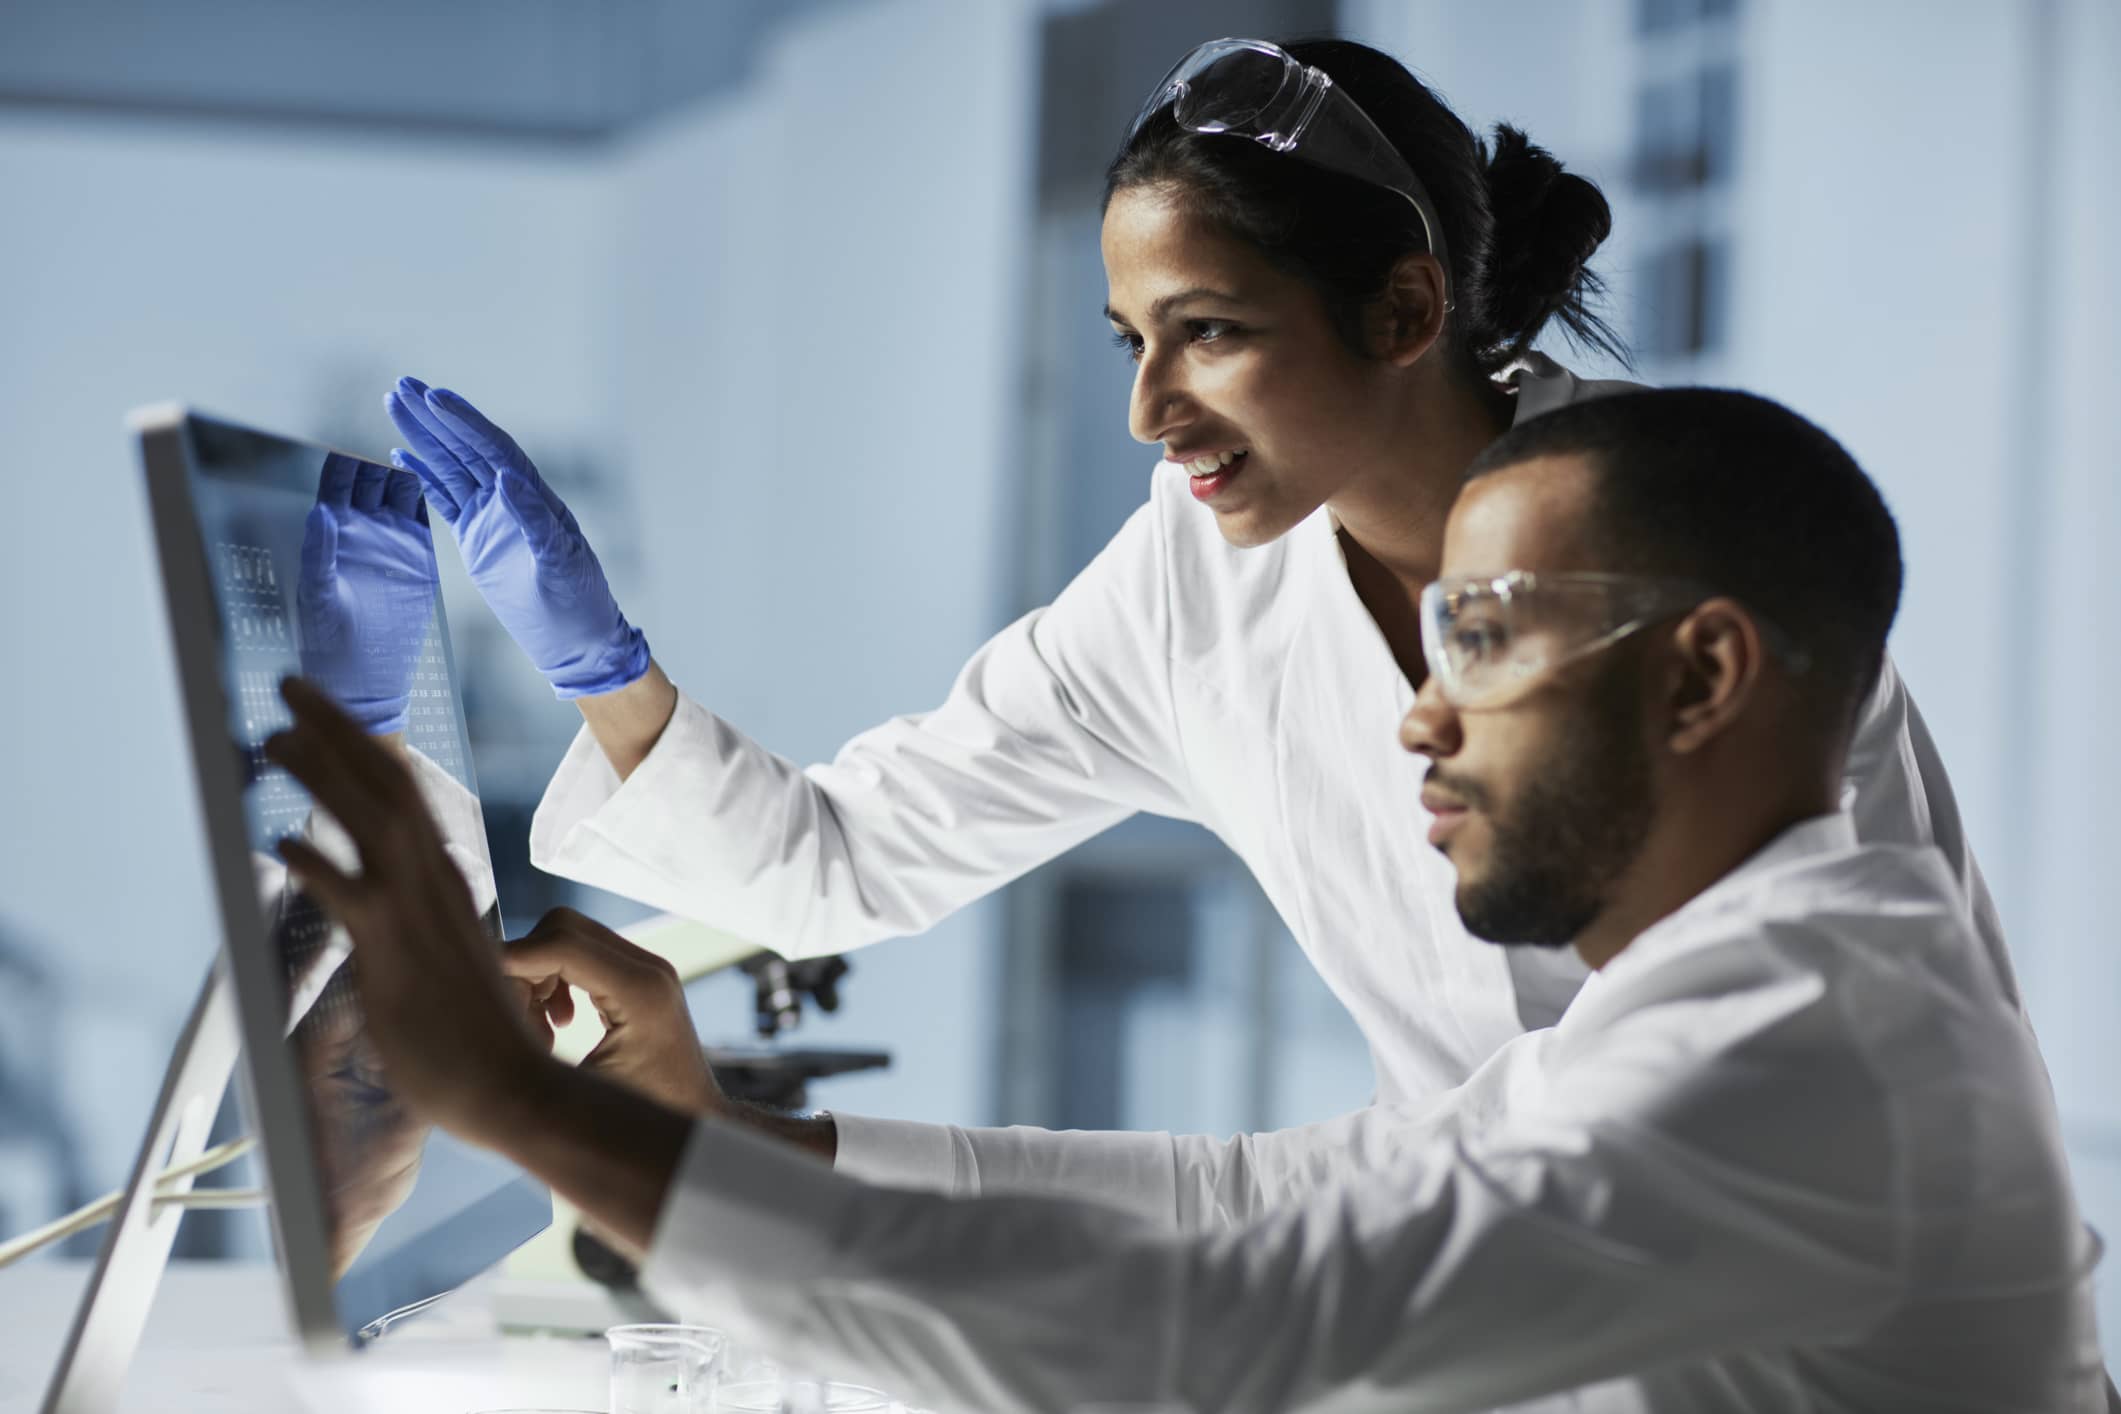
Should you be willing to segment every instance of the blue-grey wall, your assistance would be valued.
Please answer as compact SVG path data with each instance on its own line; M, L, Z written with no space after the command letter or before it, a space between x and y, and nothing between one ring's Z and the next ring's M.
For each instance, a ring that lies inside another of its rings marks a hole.
M213 923L126 409L171 398L376 456L392 445L379 397L401 370L460 387L586 491L580 510L627 607L679 681L780 751L811 760L885 715L930 707L1006 609L999 565L1013 403L1013 316L1028 170L1032 17L1028 5L873 0L793 9L734 83L707 100L589 140L410 124L330 123L0 100L0 395L4 656L17 675L0 711L0 797L15 810L0 857L0 978L20 962L50 972L48 1077L91 1187L121 1180L180 1020L212 955ZM923 1117L985 1118L991 1033L990 913L974 909L921 942L860 959L843 1017L807 1028L802 1040L888 1045L900 1058L890 1075L845 1083L850 1102ZM463 662L485 698L480 760L488 791L535 789L575 724L499 638L445 546L445 591ZM12 1229L58 1201L0 1127L0 1207ZM749 996L723 985L698 999L709 1029L737 1039L749 1023Z

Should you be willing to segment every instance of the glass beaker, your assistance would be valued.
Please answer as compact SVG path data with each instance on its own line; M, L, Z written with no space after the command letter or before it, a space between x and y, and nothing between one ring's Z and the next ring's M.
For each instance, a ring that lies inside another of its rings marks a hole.
M722 1333L703 1326L675 1324L638 1324L612 1327L605 1332L610 1348L610 1414L712 1414L721 1354L726 1342Z

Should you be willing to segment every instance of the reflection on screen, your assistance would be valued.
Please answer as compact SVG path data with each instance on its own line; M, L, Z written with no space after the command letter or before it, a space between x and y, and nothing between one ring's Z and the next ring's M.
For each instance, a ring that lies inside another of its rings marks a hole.
M502 936L492 871L448 649L431 534L417 481L407 472L194 417L192 489L216 599L231 738L247 762L246 819L257 893L286 986L288 1052L307 1089L340 1315L349 1332L447 1291L518 1245L549 1221L549 1206L510 1165L419 1124L393 1096L366 1036L345 936L292 881L273 848L285 836L299 834L344 868L356 864L349 840L293 779L263 757L262 742L289 721L276 684L296 672L321 685L361 726L401 751L493 938Z

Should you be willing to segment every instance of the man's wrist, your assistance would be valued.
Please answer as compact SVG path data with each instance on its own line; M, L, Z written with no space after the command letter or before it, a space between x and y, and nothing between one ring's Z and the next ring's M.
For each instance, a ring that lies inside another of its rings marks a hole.
M458 1127L467 1139L512 1155L524 1137L549 1124L572 1078L575 1068L548 1055L532 1051L491 1086L478 1109L478 1117L468 1125Z
M724 1114L728 1120L803 1151L829 1165L835 1163L837 1152L837 1126L830 1113L821 1111L808 1114L795 1114L745 1102L730 1102Z
M506 1156L574 1204L599 1227L636 1255L646 1252L668 1187L675 1179L694 1120L619 1083L543 1055L519 1075L465 1136Z

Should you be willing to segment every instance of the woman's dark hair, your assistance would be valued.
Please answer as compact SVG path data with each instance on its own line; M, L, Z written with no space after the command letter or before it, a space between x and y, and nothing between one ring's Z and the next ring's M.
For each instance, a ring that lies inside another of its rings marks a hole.
M1441 223L1454 309L1445 333L1469 368L1487 376L1524 355L1549 322L1557 319L1575 343L1628 362L1624 343L1595 309L1604 287L1587 263L1611 229L1610 209L1595 184L1573 174L1514 127L1497 125L1491 149L1400 62L1368 46L1338 39L1284 42L1293 58L1324 71L1394 143L1425 186ZM1186 132L1166 107L1132 137L1106 171L1105 204L1123 189L1145 186L1174 189L1198 213L1261 250L1272 263L1314 284L1348 345L1364 352L1362 311L1385 290L1392 267L1407 253L1425 248L1419 215L1399 193L1274 153L1254 141Z

